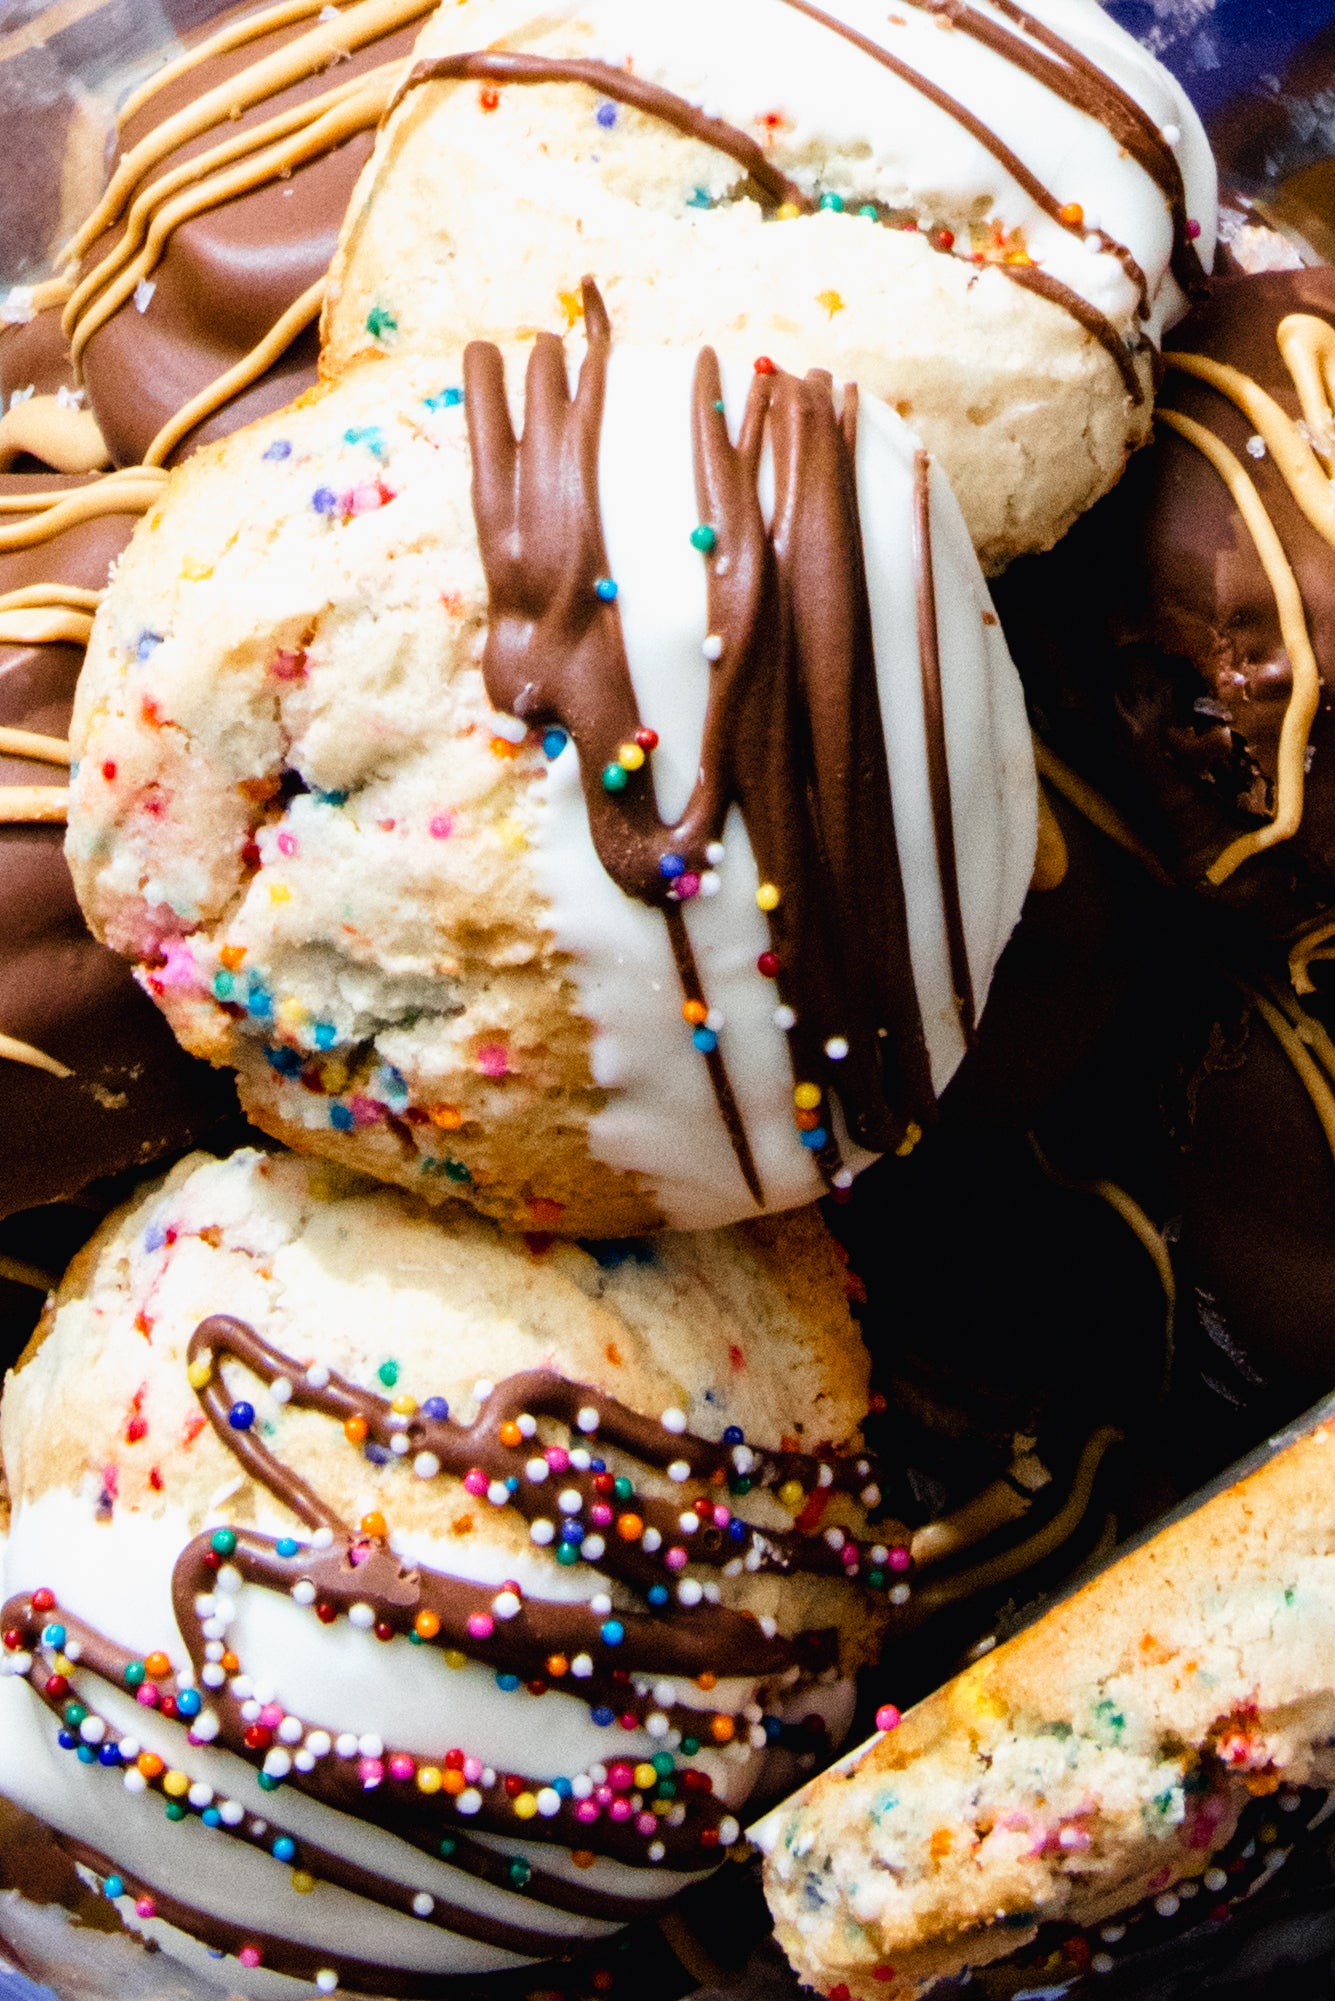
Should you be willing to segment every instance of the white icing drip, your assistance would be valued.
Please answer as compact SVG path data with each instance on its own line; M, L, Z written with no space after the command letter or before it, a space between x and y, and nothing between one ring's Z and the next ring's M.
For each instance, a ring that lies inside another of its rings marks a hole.
M590 1148L613 1167L645 1177L672 1228L705 1228L735 1214L745 1188L701 1057L692 1044L665 924L658 914L620 892L600 864L588 829L575 750L571 745L550 765L533 857L558 943L570 955L584 1010L596 1027L592 1070L613 1099L590 1123ZM698 767L708 685L705 559L690 544L698 520L690 434L694 352L638 350L613 344L598 472L604 532L639 710L661 740L652 762L661 810L681 811ZM1026 893L1035 843L1036 799L1022 695L998 625L984 625L989 600L954 497L939 475L932 482L932 515L944 706L964 925L979 1008ZM914 437L882 403L861 398L857 471L868 584L914 969L936 1090L943 1090L965 1052L950 975L927 776L912 541ZM788 1040L773 1019L779 991L756 968L770 935L755 901L757 870L739 811L726 825L718 894L687 905L687 925L708 1003L724 1017L719 1041L770 1209L792 1206L820 1193L819 1176L794 1127ZM724 360L722 396L736 437L753 373L750 363ZM772 470L762 466L762 499L772 505ZM870 1157L853 1148L848 1164L859 1168Z

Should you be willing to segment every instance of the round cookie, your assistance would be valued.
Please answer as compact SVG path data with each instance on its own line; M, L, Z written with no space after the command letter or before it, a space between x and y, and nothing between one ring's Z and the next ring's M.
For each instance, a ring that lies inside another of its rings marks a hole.
M74 1266L4 1394L3 1447L12 1514L6 1550L0 1791L53 1827L100 1876L125 1925L208 1975L207 1946L223 1949L229 1991L277 1999L332 1969L349 1990L410 1996L430 1977L558 1955L657 1905L722 1857L790 1715L847 1725L853 1670L873 1658L887 1614L887 1554L865 1521L878 1496L858 1447L868 1365L846 1306L843 1267L815 1214L606 1253L560 1244L538 1254L460 1209L436 1219L397 1192L362 1188L298 1158L243 1152L223 1161L192 1156L109 1221ZM62 1728L96 1755L60 1748Z
M471 336L506 340L580 311L579 279L592 271L625 338L692 345L721 334L796 371L819 365L886 398L914 425L949 475L986 568L1050 543L1120 475L1128 450L1148 436L1152 344L1182 311L1214 254L1215 174L1199 121L1178 84L1089 0L1047 0L1023 11L1010 0L909 0L889 12L860 0L739 0L723 18L703 0L662 11L577 0L540 13L511 0L440 10L421 32L408 85L358 189L333 269L324 327L326 369L370 352L449 351Z
M1330 416L1322 417L1321 355L1335 350L1335 273L1326 267L1221 280L1213 301L1175 332L1154 446L1134 462L1122 486L1045 559L1017 566L998 586L998 605L1041 733L1116 809L1171 876L1304 952L1320 948L1335 899L1335 789L1331 788L1335 613L1331 582L1335 518L1320 450L1328 451Z
M248 1115L275 1135L439 1199L459 1194L512 1226L599 1235L716 1224L844 1187L869 1155L912 1145L974 1035L994 966L1023 904L1035 850L1035 785L1021 697L957 506L913 436L877 399L726 355L620 346L591 286L579 376L552 334L533 344L523 404L519 357L479 342L463 356L356 368L324 394L190 460L134 538L98 618L80 690L68 853L93 930L134 962L188 1049L236 1068Z

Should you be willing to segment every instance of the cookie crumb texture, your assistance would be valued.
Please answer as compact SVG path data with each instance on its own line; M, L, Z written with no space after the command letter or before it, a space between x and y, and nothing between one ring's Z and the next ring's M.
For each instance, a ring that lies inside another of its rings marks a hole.
M596 0L535 12L510 0L486 0L435 14L414 49L418 63L478 50L604 63L667 90L756 143L770 169L791 181L815 212L773 200L727 152L586 82L433 81L412 89L383 132L349 211L326 306L324 368L336 372L364 354L439 350L473 337L504 341L578 313L580 276L594 274L623 339L689 345L726 338L797 372L818 366L883 397L913 426L950 476L986 570L1052 543L1120 474L1128 452L1149 436L1151 354L1133 355L1142 397L1131 398L1114 359L1071 311L1006 275L1037 263L1081 294L1128 345L1177 316L1184 301L1168 269L1174 234L1161 191L1100 124L927 8L836 4L825 22L775 0L732 0L724 18L704 0L630 11ZM1208 255L1214 236L1213 168L1194 113L1170 77L1092 5L1037 9L1131 88L1159 126L1178 131L1191 211ZM1129 247L1148 284L1147 322L1121 264L1057 223L962 124L844 36L840 23L873 39L949 93L1065 203L1076 201Z
M768 1896L780 1940L804 1981L837 2000L918 1995L937 1978L1004 1957L1047 1923L1094 1925L1142 1899L1204 1877L1249 1799L1292 1787L1331 1787L1335 1717L1335 1613L1329 1501L1335 1428L1327 1421L1182 1522L1168 1528L926 1701L849 1765L829 1772L762 1824Z

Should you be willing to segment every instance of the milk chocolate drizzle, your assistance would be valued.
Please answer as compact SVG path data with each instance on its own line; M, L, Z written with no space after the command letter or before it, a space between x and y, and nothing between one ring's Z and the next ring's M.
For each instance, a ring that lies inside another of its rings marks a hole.
M580 1413L597 1412L591 1442L660 1470L681 1461L691 1468L677 1501L630 1493L614 1505L643 1524L636 1540L608 1528L597 1569L641 1596L675 1577L666 1552L679 1548L694 1567L856 1576L867 1560L815 1533L720 1527L717 1511L739 1473L760 1489L795 1479L812 1492L809 1527L816 1527L822 1496L869 1489L872 1461L716 1444L669 1428L550 1370L524 1371L493 1389L471 1425L395 1411L388 1401L332 1372L309 1375L243 1321L219 1314L200 1323L188 1347L189 1360L210 1362L210 1378L196 1391L215 1432L243 1468L322 1539L281 1555L275 1538L238 1528L226 1559L245 1583L285 1594L303 1583L314 1593L311 1615L330 1625L356 1607L368 1607L383 1642L413 1632L420 1613L435 1615L429 1642L525 1680L535 1693L554 1679L551 1660L588 1654L596 1665L581 1680L555 1676L559 1688L637 1728L656 1707L684 1736L711 1737L709 1712L680 1705L665 1708L635 1689L634 1677L728 1675L784 1686L837 1661L836 1634L809 1631L793 1639L764 1629L753 1615L710 1602L618 1611L618 1639L587 1603L524 1598L512 1617L488 1616L497 1590L397 1559L384 1539L355 1529L250 1429L235 1428L220 1364L231 1359L268 1384L287 1382L292 1406L365 1423L365 1442L391 1450L395 1433L407 1434L410 1453L430 1452L446 1478L479 1471L491 1482L518 1481L507 1502L529 1521L560 1513L553 1488L579 1490L581 1519L593 1529L592 1508L614 1491L612 1476L570 1464L536 1481L529 1465L545 1448L535 1432L512 1447L499 1442L506 1421L527 1415L578 1440ZM461 1818L448 1790L431 1794L392 1775L392 1751L375 1760L322 1756L308 1773L294 1767L282 1783L494 1885L566 1912L613 1922L649 1914L658 1905L525 1864L518 1881L506 1855L471 1832L598 1852L630 1865L693 1871L713 1866L727 1809L712 1797L708 1775L678 1763L674 1807L655 1817L656 1859L634 1816L581 1822L570 1798L551 1816L516 1822L513 1775L493 1775L472 1818ZM414 1910L412 1887L295 1835L293 1867L438 1927L530 1958L580 1943L436 1897L431 1911ZM210 1741L261 1768L279 1738L245 1716L236 1681L209 1689L205 1628L222 1558L207 1531L190 1541L175 1565L172 1592L176 1622L219 1729ZM55 1608L83 1672L123 1688L135 1656L63 1609ZM254 1938L163 1899L153 1892L164 1918L229 1951ZM36 1650L52 1608L40 1613L23 1593L6 1605L2 1622ZM35 1656L28 1681L55 1715L63 1713L69 1683ZM268 1849L287 1830L266 1814L215 1831ZM169 1673L153 1684L155 1710L172 1718L185 1683ZM311 1966L308 1950L291 1945L294 1970ZM344 1964L345 1984L364 1986L359 1970ZM162 1793L164 1773L148 1772L148 1785ZM697 1515L695 1531L680 1526L687 1508ZM108 1723L104 1744L117 1745L121 1734ZM265 1946L267 1965L288 1965Z
M702 874L734 804L741 810L762 879L782 892L768 919L781 997L797 1017L788 1035L796 1075L838 1098L851 1137L873 1151L900 1145L910 1122L931 1119L934 1099L913 973L895 835L858 517L854 460L856 395L846 392L841 420L828 374L756 373L736 446L729 436L715 355L706 349L698 361L692 403L698 505L717 537L708 568L709 628L722 647L712 669L698 780L676 825L661 822L647 765L611 794L601 776L641 725L616 606L599 598L595 585L608 574L597 492L598 449L611 330L597 286L584 281L587 352L572 399L560 340L540 333L528 367L524 438L513 438L499 350L474 342L463 359L475 514L490 603L483 673L491 702L535 724L556 724L570 733L578 752L591 836L604 868L623 891L665 912L687 998L700 988L682 909L663 858ZM736 1104L717 1050L711 1073L722 1113L752 1194L761 1195ZM767 531L756 485L766 436L773 448L777 498ZM827 1176L838 1166L838 1145L831 1136L818 1157ZM842 1061L826 1053L836 1036L849 1045Z

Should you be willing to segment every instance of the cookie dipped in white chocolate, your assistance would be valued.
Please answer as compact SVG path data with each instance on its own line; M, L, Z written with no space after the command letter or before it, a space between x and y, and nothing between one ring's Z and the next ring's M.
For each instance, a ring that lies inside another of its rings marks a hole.
M96 625L76 717L69 856L93 928L132 959L188 1048L236 1067L250 1114L276 1135L438 1198L458 1193L513 1226L593 1234L718 1224L842 1187L869 1154L912 1144L965 1051L1029 881L1035 841L1034 779L1020 691L952 494L903 425L870 397L707 351L619 349L590 285L583 358L540 335L521 399L523 357L478 344L443 372L427 361L373 369L191 461L133 543Z
M847 1722L853 1669L873 1658L889 1609L888 1533L907 1567L906 1535L867 1524L873 1468L858 1450L868 1367L845 1301L842 1267L816 1216L633 1248L617 1262L565 1244L537 1254L461 1209L439 1219L394 1191L359 1191L320 1165L247 1151L220 1162L196 1155L110 1220L74 1269L4 1395L2 1437L13 1514L3 1564L0 1792L47 1823L102 1880L126 1924L249 2001L305 1992L329 1970L347 1990L412 1998L446 1972L483 1972L562 1953L655 1908L722 1858L789 1714ZM819 1494L821 1527L797 1520Z
M798 372L817 365L884 397L912 422L951 477L985 567L1049 543L1119 474L1128 448L1148 435L1152 349L1203 283L1213 255L1216 174L1198 118L1177 82L1091 0L909 0L888 9L865 0L738 0L723 11L697 0L668 9L622 0L571 0L539 12L520 0L441 9L418 38L413 70L350 207L325 313L326 356L336 370L369 352L447 351L471 336L505 340L579 310L579 276L595 269L623 339L697 345L726 327L748 348Z

